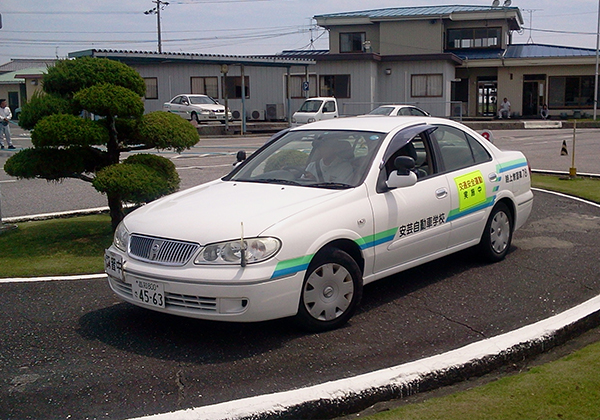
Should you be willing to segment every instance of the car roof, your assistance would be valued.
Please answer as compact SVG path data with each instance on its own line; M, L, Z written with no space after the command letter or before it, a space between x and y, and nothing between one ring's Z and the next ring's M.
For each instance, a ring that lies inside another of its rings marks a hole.
M177 97L182 96L195 97L208 97L208 95L200 94L193 94L181 93L183 94L178 94L173 97Z
M403 128L420 124L443 124L461 127L462 126L451 120L442 118L418 116L397 116L364 115L355 117L347 117L324 120L304 125L298 127L292 130L311 130L315 129L322 130L347 130L372 131L384 133L388 133Z
M386 104L378 106L378 108L389 107L396 107L401 108L405 107L418 108L414 105L402 104Z

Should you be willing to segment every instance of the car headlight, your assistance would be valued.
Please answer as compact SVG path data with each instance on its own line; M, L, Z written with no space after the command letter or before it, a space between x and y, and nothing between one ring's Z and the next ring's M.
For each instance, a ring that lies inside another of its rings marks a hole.
M127 252L129 236L129 232L122 221L118 226L115 232L114 237L113 243L115 247L124 252Z
M209 114L213 111L205 109L201 109L199 110L200 114Z
M308 119L307 123L311 123L316 121L316 119L312 117Z
M297 121L295 117L292 117L291 121L292 123L296 123Z
M278 239L269 237L261 237L257 238L245 238L242 245L242 240L229 241L207 245L203 247L195 261L195 264L240 264L243 262L247 264L255 263L267 260L276 254L281 247L281 243ZM242 261L242 254L244 254L244 261Z

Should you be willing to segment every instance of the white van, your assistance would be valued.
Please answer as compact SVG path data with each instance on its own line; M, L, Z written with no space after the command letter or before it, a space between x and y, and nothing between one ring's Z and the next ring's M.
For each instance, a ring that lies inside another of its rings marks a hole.
M313 97L315 98L310 98L305 101L297 112L292 115L292 127L314 122L317 121L331 119L339 117L337 100L333 97Z

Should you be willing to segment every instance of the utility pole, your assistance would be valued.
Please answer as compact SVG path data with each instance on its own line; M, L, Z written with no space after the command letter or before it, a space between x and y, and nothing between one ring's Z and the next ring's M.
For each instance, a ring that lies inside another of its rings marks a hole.
M598 100L598 94L599 86L598 88L599 76L600 49L600 0L599 0L598 11L598 21L596 37L596 56L595 71L594 94L594 107L593 116L594 122L597 118Z
M158 0L151 1L157 5L152 9L146 11L143 13L147 15L156 14L157 16L157 25L158 45L158 53L162 53L161 27L160 11L164 9L169 3L165 1Z

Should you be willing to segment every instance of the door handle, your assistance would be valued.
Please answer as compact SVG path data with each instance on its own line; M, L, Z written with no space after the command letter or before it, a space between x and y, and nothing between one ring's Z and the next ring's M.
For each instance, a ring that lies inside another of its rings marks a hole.
M445 188L440 188L436 190L435 193L437 199L442 199L448 196L448 190Z

